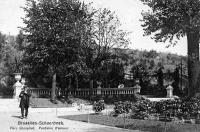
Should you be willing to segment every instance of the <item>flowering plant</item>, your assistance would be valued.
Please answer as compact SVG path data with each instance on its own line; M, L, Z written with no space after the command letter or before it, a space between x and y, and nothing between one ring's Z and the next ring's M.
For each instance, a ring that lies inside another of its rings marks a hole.
M169 100L165 100L157 102L152 102L146 99L141 99L134 103L128 102L119 102L115 103L115 105L114 109L115 115L118 115L124 113L130 113L131 111L131 117L133 118L146 119L150 119L153 117L158 118L158 116L161 117L165 117L166 119L177 118L181 119L184 118L195 118L200 112L200 99L198 98L179 98L177 99Z
M98 113L105 109L105 104L103 99L102 99L97 102L95 101L93 105L93 110L96 112L94 113Z
M124 102L121 101L117 102L116 101L114 109L115 115L118 115L124 113L129 113L132 107L132 103L128 101Z

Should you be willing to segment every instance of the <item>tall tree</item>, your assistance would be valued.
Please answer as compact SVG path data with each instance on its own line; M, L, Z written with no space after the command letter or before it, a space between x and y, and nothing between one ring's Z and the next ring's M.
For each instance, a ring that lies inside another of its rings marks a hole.
M23 34L22 30L21 29L16 37L16 42L18 50L21 50L22 51L26 45L24 44L26 44L24 35Z
M200 12L200 1L198 0L148 0L150 1L145 1L145 3L151 10L142 13L143 17L143 27L145 32L144 35L149 35L153 34L154 35L153 40L154 38L156 42L166 42L168 39L171 44L176 44L177 39L178 39L184 36L187 36L188 54L188 64L189 86L189 95L193 96L196 92L200 92L200 87L197 85L198 83L197 79L199 75L198 69L196 65L198 65L199 57L199 46ZM140 1L144 2L144 0Z
M76 0L27 0L27 4L24 8L26 15L23 21L26 25L23 30L26 34L26 38L30 43L26 49L26 59L25 59L27 63L34 72L38 70L43 69L51 74L52 80L52 92L51 96L52 100L55 100L56 78L58 73L63 69L67 69L66 72L70 72L71 67L75 67L74 65L83 59L80 59L82 51L81 49L83 42L82 44L84 38L81 36L86 32L86 27L90 21L91 15L87 9L87 5Z
M17 47L18 47L18 43L17 45L15 36L5 35L1 34L0 37L1 48L0 49L0 79L1 84L4 84L3 86L7 88L13 85L13 80L12 76L14 72L22 72L22 70L23 66L21 60L23 57L23 51L19 51ZM0 86L1 88L1 85Z
M6 39L6 35L5 35L0 32L0 49L1 49L3 44L5 43Z
M89 66L92 70L92 81L93 81L95 74L99 71L97 71L100 67L102 62L108 60L110 55L113 48L123 48L127 46L130 42L128 38L129 32L125 31L121 29L121 24L118 18L115 14L115 12L113 12L105 8L104 9L100 9L96 11L93 18L92 37L92 41L93 45L87 50L89 50L88 55L88 68Z
M94 19L94 29L95 41L98 46L99 49L97 50L103 50L104 52L108 52L110 49L115 48L122 48L126 47L129 43L127 36L130 33L120 29L121 25L120 21L116 15L115 16L115 12L113 12L105 8L103 9L99 9L96 13Z

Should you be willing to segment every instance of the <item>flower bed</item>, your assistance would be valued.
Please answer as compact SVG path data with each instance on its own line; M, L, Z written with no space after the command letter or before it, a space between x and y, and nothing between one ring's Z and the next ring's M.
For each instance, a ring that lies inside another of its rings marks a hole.
M200 99L196 98L186 98L170 100L165 100L157 102L153 102L143 98L134 103L128 102L119 102L115 104L115 109L114 107L115 115L118 115L124 113L131 113L129 118L140 119L161 120L167 121L178 120L191 120L197 119L195 120L200 120L198 116L200 116Z

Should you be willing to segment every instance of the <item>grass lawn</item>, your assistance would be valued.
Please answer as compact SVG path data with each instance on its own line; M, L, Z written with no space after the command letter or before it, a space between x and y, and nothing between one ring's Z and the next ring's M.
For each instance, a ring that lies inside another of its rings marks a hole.
M123 117L111 117L103 115L90 114L89 116L89 122L92 123L105 125L117 127L124 128L124 121L125 123L125 128L128 129L138 130L152 132L164 132L165 129L165 122L159 121L142 120L134 119L125 119L125 122ZM167 122L166 125L166 130L165 132L200 132L200 125L194 124L179 124L172 122ZM88 115L86 114L81 114L83 115L78 115L62 116L58 117L61 118L73 120L79 121L86 122L88 121Z
M31 98L30 101L31 107L34 108L50 108L65 107L71 107L71 104L60 102L62 101L57 100L57 104L52 103L49 98ZM81 104L81 103L85 104L89 104L89 101L77 98L70 98L71 102L74 103Z
M34 108L50 108L65 107L69 107L70 105L66 103L63 103L59 101L56 101L59 103L55 104L50 101L50 99L44 98L31 98L30 103L31 107Z

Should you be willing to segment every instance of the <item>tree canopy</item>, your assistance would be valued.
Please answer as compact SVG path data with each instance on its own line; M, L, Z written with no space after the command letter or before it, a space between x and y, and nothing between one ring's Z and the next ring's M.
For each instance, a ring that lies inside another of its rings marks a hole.
M150 8L151 10L142 13L143 17L143 21L144 23L142 26L144 27L145 35L149 35L153 33L155 33L154 39L158 42L164 42L168 39L171 43L172 42L175 36L178 40L181 36L182 37L192 30L195 31L195 30L199 30L200 24L200 12L199 14L200 6L200 1L198 0L191 0L193 1L187 0L154 0L146 3Z
M58 74L60 70L67 69L66 72L73 71L69 69L77 68L75 67L83 65L79 65L81 60L80 58L83 53L80 47L82 47L89 37L87 38L83 38L82 35L88 33L89 27L91 20L92 13L89 12L87 8L88 6L76 0L37 0L39 1L33 0L27 0L27 4L24 8L26 15L23 21L26 26L21 29L25 32L27 41L30 43L26 48L26 52L25 61L31 67L34 73L37 69L42 69L47 68L44 70L53 75L52 87L53 91L51 92L55 92L56 80L56 74Z
M128 44L129 46L130 42L128 38L129 32L122 30L120 21L116 15L115 13L108 9L104 8L103 9L99 9L95 11L95 13L93 17L91 35L92 40L93 44L88 48L87 57L87 62L86 60L87 65L91 70L92 71L91 75L91 79L99 79L98 73L102 70L101 67L105 66L108 60L110 60L110 57L114 48L125 48ZM104 70L106 78L108 78L108 68L104 68ZM108 83L108 79L104 79L107 81ZM108 84L105 85L108 86Z
M154 38L156 42L166 42L167 39L172 44L176 44L176 40L179 39L184 36L187 36L188 54L188 66L189 86L190 90L189 94L193 96L195 92L200 91L199 88L197 79L200 74L196 71L198 71L197 66L196 66L199 61L199 51L200 19L200 1L198 0L153 0L151 1L147 1L143 4L146 4L150 9L149 11L145 12L142 13L143 17L142 24L144 31L144 35L149 35L153 34L154 35L153 40Z

